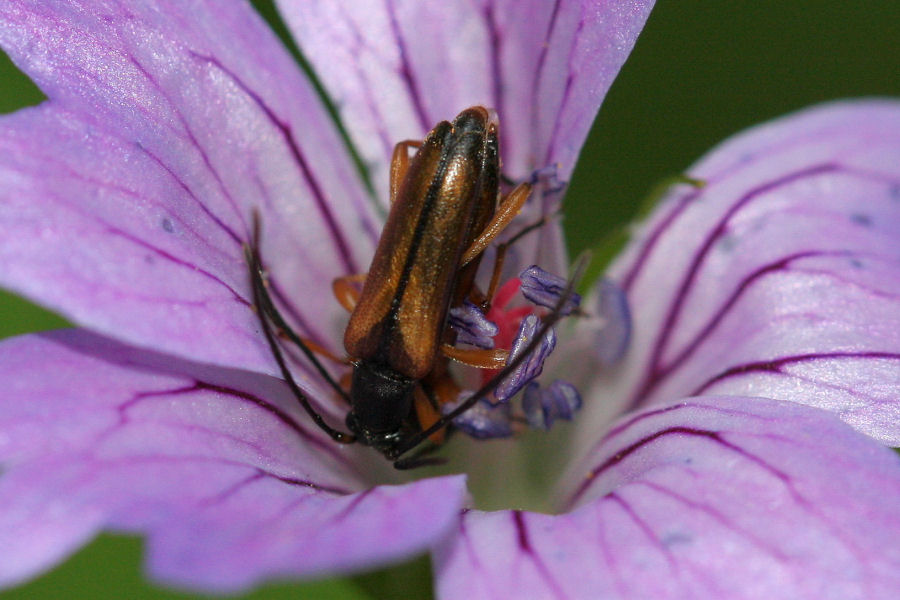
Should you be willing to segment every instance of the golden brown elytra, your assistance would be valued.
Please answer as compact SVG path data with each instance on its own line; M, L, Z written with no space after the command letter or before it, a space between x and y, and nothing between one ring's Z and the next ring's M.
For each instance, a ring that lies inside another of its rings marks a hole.
M413 411L416 389L421 380L434 373L441 345L447 338L445 334L448 309L468 296L485 242L480 236L486 231L500 231L516 213L529 192L528 186L519 187L502 206L498 219L494 219L499 193L499 161L497 123L491 111L477 105L460 113L453 122L440 122L425 138L414 157L404 164L407 143L400 143L392 165L391 208L364 284L344 335L345 348L354 361L347 425L360 441L390 455L399 440L422 428ZM480 246L464 265L463 257L473 246ZM438 371L446 372L445 364Z
M345 332L344 343L348 354L358 360L373 360L387 365L410 378L421 379L431 370L440 344L451 296L457 287L464 296L472 284L458 286L461 254L469 248L493 216L498 196L498 168L496 124L486 109L477 106L461 113L452 123L440 122L428 135L404 171L394 173L402 180L392 186L396 193L363 287Z

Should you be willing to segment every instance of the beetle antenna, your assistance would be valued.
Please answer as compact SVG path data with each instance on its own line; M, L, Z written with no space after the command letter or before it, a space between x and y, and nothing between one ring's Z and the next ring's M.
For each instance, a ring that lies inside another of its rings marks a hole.
M394 468L398 470L408 470L426 466L437 466L446 463L447 459L443 457L435 457L430 455L441 447L439 444L432 444L421 448L409 456L395 460L393 464Z
M284 333L293 344L299 348L322 377L349 405L350 399L346 391L337 383L308 346L286 322L272 300L260 275L263 270L259 249L260 230L261 226L258 212L253 210L253 243L246 253L250 264L254 280L259 279L260 289L260 302L255 302L257 306L272 322L279 331Z
M254 211L254 235L252 246L244 245L245 255L251 270L251 283L254 304L258 309L258 317L268 344L281 372L283 378L304 409L316 424L332 438L335 442L348 444L356 441L356 437L333 428L326 423L322 417L312 406L308 398L299 387L289 369L268 320L267 315L280 328L285 329L279 322L284 323L279 314L278 320L272 318L271 313L274 309L266 290L261 273L261 265L258 252L259 224L258 214ZM311 353L301 341L297 344L311 357ZM311 359L320 371L324 370L316 359ZM326 378L330 380L326 373Z
M563 316L562 311L574 292L574 288L583 273L588 261L588 255L582 254L576 261L573 275L552 311L544 320L539 331L518 355L496 375L451 412L441 416L438 420L429 427L410 438L393 452L390 457L395 460L394 465L398 469L409 468L405 459L399 458L417 446L436 432L447 426L456 418L474 406L476 402L485 397L496 389L504 379L523 363L540 344L547 333Z

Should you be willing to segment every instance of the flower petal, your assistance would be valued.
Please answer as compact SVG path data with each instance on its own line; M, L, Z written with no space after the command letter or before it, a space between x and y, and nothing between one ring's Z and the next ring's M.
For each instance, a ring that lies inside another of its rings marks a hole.
M250 237L253 211L261 215L263 257L274 281L274 290L305 334L327 344L334 340L341 311L327 294L305 294L302 304L286 300L341 275L362 270L379 232L372 209L345 148L313 90L269 29L246 4L235 2L53 2L7 1L0 17L0 44L49 97L47 105L0 119L0 264L0 283L97 331L140 345L203 361L271 371L275 369L251 311L248 270L241 247Z
M594 304L594 309L599 321L596 333L594 346L597 357L602 367L609 367L619 362L628 350L631 338L631 331L633 326L630 308L624 292L617 284L607 277L602 277L594 286L595 293Z
M5 383L0 396L0 459L4 469L0 484L0 584L9 586L53 565L104 528L148 535L149 568L155 579L215 591L237 591L265 577L305 576L370 567L427 550L456 520L466 493L462 477L430 479L400 487L369 487L349 456L357 450L339 447L308 421L280 380L262 375L193 364L130 348L79 330L19 337L0 344L0 377Z
M753 129L722 145L688 172L708 183L701 189L676 189L636 234L636 239L613 269L613 278L623 283L635 317L633 341L620 387L632 406L701 393L763 396L802 402L836 412L844 421L885 443L900 446L900 236L900 103L884 99L827 104Z
M607 90L630 52L653 4L652 0L598 3L592 0L502 0L422 2L389 0L379 3L351 0L328 2L278 0L279 7L298 44L330 94L353 143L370 172L383 205L387 207L388 165L395 142L405 139L420 139L438 121L451 119L461 110L478 103L497 110L500 121L500 144L504 174L516 181L528 181L536 172L542 176L511 232L556 212L583 143ZM519 242L507 256L507 264L518 270L534 262L556 273L567 267L561 227L553 221Z
M793 403L749 398L698 398L642 412L615 427L592 453L575 497L580 507L567 515L553 516L510 511L466 513L457 536L439 550L436 562L440 598L581 598L638 599L692 598L771 599L824 598L892 599L900 587L900 552L894 535L900 528L900 457L822 411Z
M506 173L517 179L527 179L533 170L559 163L558 177L567 182L589 128L608 89L631 50L654 2L646 0L602 4L587 0L565 0L553 3L536 0L485 0L481 2L384 2L279 0L279 7L295 38L333 98L362 157L378 176L375 181L382 199L386 201L387 167L394 144L401 139L419 139L439 120L448 119L472 104L482 104L497 110L501 120L501 146Z

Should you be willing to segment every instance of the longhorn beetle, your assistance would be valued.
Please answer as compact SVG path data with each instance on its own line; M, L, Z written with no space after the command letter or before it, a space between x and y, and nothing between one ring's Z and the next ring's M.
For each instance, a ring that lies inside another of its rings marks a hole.
M350 283L360 276L349 276L335 280L335 295L352 313L343 339L353 370L349 394L337 385L313 355L312 345L291 331L267 294L258 247L259 224L256 218L253 244L245 249L250 268L254 300L263 330L285 380L313 420L338 443L360 442L379 451L400 469L432 461L400 457L431 437L489 393L535 349L551 326L560 318L560 308L572 291L571 283L557 307L545 320L540 332L517 358L505 367L506 351L453 348L454 337L446 323L449 308L474 297L486 306L496 286L506 245L500 246L487 296L479 296L473 283L482 252L518 213L530 193L530 184L520 184L498 203L500 170L496 116L493 112L477 105L460 113L452 123L443 120L420 142L406 141L396 145L391 165L390 190L391 208L360 294ZM294 342L351 407L345 420L349 435L327 425L293 380L269 321L279 332ZM476 367L501 369L493 379L447 415L440 415L439 406L456 398L435 397L437 388L456 389L447 370L447 356ZM419 146L411 160L408 149Z

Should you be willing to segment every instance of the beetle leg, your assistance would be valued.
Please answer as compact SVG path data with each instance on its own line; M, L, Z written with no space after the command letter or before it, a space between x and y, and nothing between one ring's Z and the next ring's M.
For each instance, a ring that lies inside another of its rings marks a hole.
M438 421L442 414L440 408L445 404L456 401L461 390L447 370L445 361L441 361L441 365L435 367L433 371L426 376L414 390L414 407L421 430L427 428ZM436 444L443 443L447 430L439 430L429 437L430 441Z
M501 202L491 220L479 236L464 253L461 260L460 266L464 266L482 253L491 243L509 224L518 214L531 192L531 185L527 183L522 183L509 193Z
M354 283L363 283L368 275L362 272L361 274L355 274L339 277L333 280L332 285L332 291L339 304L349 312L353 312L359 300L360 293Z
M468 300L480 308L485 314L489 310L495 294L498 287L504 264L507 250L520 239L532 231L544 225L549 219L545 216L535 222L525 227L506 242L497 244L494 259L494 263L487 293L483 293L474 285L468 296Z
M281 351L277 347L276 338L288 339L299 348L328 384L343 398L349 403L349 399L345 391L340 387L317 359L305 340L292 330L278 310L268 292L265 271L260 255L259 246L261 224L258 212L253 210L253 236L250 244L244 244L244 253L250 269L251 287L253 291L254 307L277 362L281 363ZM298 397L308 413L311 409L304 397ZM333 430L324 425L323 428L331 435ZM330 357L330 353L322 353ZM288 379L289 372L284 378ZM345 362L342 358L338 362Z
M482 310L486 313L490 307L499 284L499 280L501 276L507 250L509 246L506 244L498 245L495 257L494 265L487 293L480 303Z
M258 213L253 212L254 226L252 242L243 247L250 271L251 287L253 295L253 305L257 307L257 314L263 333L284 380L295 397L312 420L335 441L339 443L352 443L357 440L354 435L342 432L328 425L296 383L287 365L269 321L278 329L294 335L284 322L268 294L263 276L263 269L259 253L259 239L260 225ZM313 360L315 364L332 384L334 383L318 362ZM312 356L311 352L300 342L300 346L308 356Z
M442 344L441 351L444 355L451 359L471 367L486 369L502 369L505 365L509 354L508 350L496 349L461 348L446 344Z
M349 357L340 357L331 352L323 346L308 338L304 337L299 338L306 347L312 352L325 357L333 361L346 366L351 364ZM279 328L277 334L280 339L293 341L292 340L291 336Z
M415 387L414 396L414 406L417 418L421 428L424 429L439 421L441 415L435 405L436 402L426 393L421 385ZM443 443L445 435L445 430L439 430L430 436L429 440L435 444L439 444Z
M479 304L485 313L489 309L495 293L499 284L499 280L501 276L507 250L520 239L532 231L544 225L547 221L547 217L542 218L524 228L506 242L497 245L493 269L487 293Z
M417 148L421 146L423 142L418 140L405 140L396 144L393 153L390 166L390 203L393 205L399 191L399 187L405 176L409 162L409 152L410 148Z

